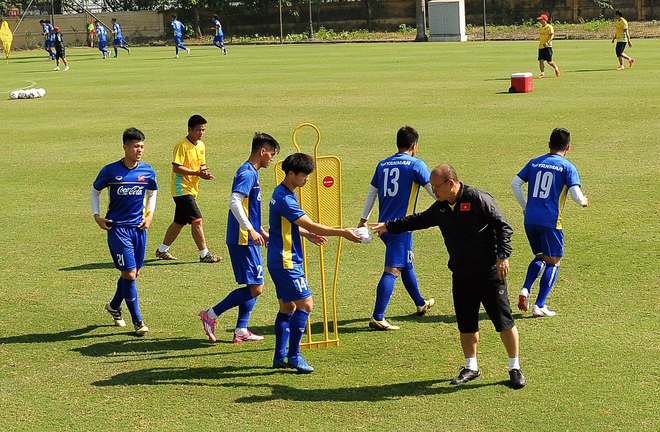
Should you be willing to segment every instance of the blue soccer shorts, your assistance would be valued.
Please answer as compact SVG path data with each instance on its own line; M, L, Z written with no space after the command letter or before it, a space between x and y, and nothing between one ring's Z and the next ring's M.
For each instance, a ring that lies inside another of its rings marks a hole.
M279 298L285 303L305 299L312 295L305 277L302 265L298 265L291 269L275 269L269 268L269 273L274 283L278 300Z
M218 35L220 36L215 36L213 41L214 43L219 42L224 42L224 35Z
M182 42L182 38L179 36L175 36L174 39L175 45L180 45Z
M113 45L117 45L122 46L124 45L123 38L123 37L119 38L114 39L113 44Z
M385 263L385 267L404 268L413 268L413 258L412 245L413 241L411 232L404 232L406 233L396 234L386 233L382 234L380 238L386 244Z
M263 285L264 281L263 272L263 261L259 246L255 245L231 245L227 245L236 281L240 285Z
M547 227L539 225L529 224L525 224L525 231L533 253L536 255L542 254L549 257L563 257L563 253L564 235L562 230Z
M143 265L146 251L147 235L146 230L140 229L136 227L113 227L108 232L108 245L116 268L121 271L128 271L136 269L140 269Z
M98 44L98 49L102 51L104 50L107 44L107 42L105 41L99 41Z

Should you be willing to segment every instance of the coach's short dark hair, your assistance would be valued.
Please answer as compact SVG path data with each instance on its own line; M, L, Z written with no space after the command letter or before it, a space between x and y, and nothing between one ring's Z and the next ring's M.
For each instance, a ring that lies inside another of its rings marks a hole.
M554 151L561 151L566 149L570 143L570 132L563 128L555 128L552 132L550 138L549 145L550 143L550 149Z
M256 132L253 138L252 142L251 153L257 153L261 148L265 148L269 150L275 150L276 153L279 153L280 149L279 143L269 134Z
M143 133L139 130L136 128L133 127L126 129L123 134L122 140L124 145L128 145L131 141L144 141L145 137Z
M401 151L406 151L410 149L415 142L418 142L419 136L418 132L413 128L409 126L403 126L397 133L397 148Z
M302 153L294 153L285 159L282 165L282 169L286 175L288 172L292 172L295 174L303 173L307 175L311 174L315 168L315 164L314 160L310 155Z
M188 128L193 129L198 125L203 125L207 124L207 121L200 115L195 115L191 116L188 121Z

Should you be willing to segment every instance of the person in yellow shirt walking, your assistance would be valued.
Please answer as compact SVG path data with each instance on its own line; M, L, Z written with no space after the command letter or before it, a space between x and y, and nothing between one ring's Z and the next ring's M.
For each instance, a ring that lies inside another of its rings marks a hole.
M554 68L556 77L560 77L560 69L552 59L553 55L552 42L555 35L553 26L548 23L549 18L546 14L542 14L536 19L540 21L539 33L540 37L538 51L538 58L541 75L537 78L541 79L546 78L545 73L545 61Z
M205 143L201 140L205 132L207 122L201 115L193 115L188 121L188 135L175 146L173 154L171 192L176 205L173 223L169 226L162 244L156 251L156 258L164 260L173 260L178 259L169 252L170 245L174 242L185 225L190 224L193 238L200 252L200 262L213 263L219 262L222 258L209 252L206 242L202 224L202 215L196 203L196 198L199 191L199 179L212 180L216 178L209 172L206 162Z
M612 43L616 43L616 53L619 63L617 70L624 70L623 59L625 58L629 63L629 67L633 66L635 59L628 56L624 52L626 45L632 47L632 43L630 39L630 35L627 21L623 16L621 10L615 10L615 17L617 21L615 37L612 39Z

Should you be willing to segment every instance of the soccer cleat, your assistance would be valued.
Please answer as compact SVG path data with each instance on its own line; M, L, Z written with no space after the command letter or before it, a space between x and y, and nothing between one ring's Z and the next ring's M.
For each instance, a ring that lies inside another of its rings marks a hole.
M212 342L216 342L216 337L214 333L215 326L216 324L216 320L209 317L207 310L203 310L199 312L199 316L203 324L204 331L208 337Z
M559 77L561 73L560 74L560 70L558 66L555 70L556 77Z
M163 260L177 260L178 258L172 255L169 251L169 250L162 252L161 251L157 249L155 253L156 258Z
M223 52L223 55L227 55L227 51L225 49Z
M69 65L65 66L64 71L68 71L69 70L69 66L67 66Z
M223 259L219 256L212 254L209 251L204 257L200 257L200 262L212 263L216 263L222 260L220 259Z
M127 47L127 51L130 56L131 52L130 48Z
M314 368L308 364L302 357L301 355L297 355L288 361L289 367L294 368L300 373L308 374L314 372Z
M59 65L58 67L57 65L54 69L53 67L53 71L59 71L60 69Z
M541 75L537 77L539 78L537 79L543 79L547 77L545 75Z
M174 58L177 59L179 58L178 53L177 56L176 54Z
M372 317L369 323L369 327L374 330L386 331L391 330L399 330L400 328L399 326L393 325L385 318L382 319L384 320L378 321Z
M632 57L629 61L629 66L630 68L634 66L633 65L635 61L634 57L633 59Z
M116 326L123 327L127 326L122 316L122 314L121 309L119 309L115 310L111 308L110 303L105 304L105 309L112 317Z
M278 369L288 369L292 367L292 366L283 359L274 358L273 361L273 368Z
M429 298L431 299L425 300L425 304L422 306L417 306L417 315L420 316L424 316L430 308L432 308L435 304L435 299L433 298Z
M187 53L188 55L191 54L191 49L187 49Z
M510 371L509 369L510 383L512 388L516 389L520 389L524 387L527 383L525 378L520 369L511 369Z
M536 305L534 305L532 313L535 318L537 317L554 316L555 316L557 312L551 311L546 307L548 306L544 306L541 308Z
M135 331L138 336L142 336L148 332L149 330L147 326L142 322L144 321L137 321L133 323Z
M529 308L529 292L527 288L522 288L519 294L518 308L519 310L527 312Z
M116 58L119 56L116 54L112 56L114 57L112 58Z
M623 70L625 69L623 65L622 65L616 68L618 69L615 70Z
M472 380L480 379L481 375L479 370L475 371L461 366L461 370L458 376L450 381L450 385L460 385Z
M264 339L264 336L256 335L251 332L250 333L249 329L246 335L239 335L235 333L234 332L233 342L235 343L239 343L251 341L260 341Z

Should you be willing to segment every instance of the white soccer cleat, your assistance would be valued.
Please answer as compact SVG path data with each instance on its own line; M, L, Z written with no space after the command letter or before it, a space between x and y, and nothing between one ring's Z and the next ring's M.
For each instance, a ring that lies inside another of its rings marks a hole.
M534 305L533 310L532 312L534 317L546 317L555 316L557 312L551 311L546 307L548 306L544 306L541 308L536 305Z
M59 71L60 69L59 65L58 67L57 65L54 69L53 67L53 71Z
M68 71L69 70L69 66L67 65L64 69L64 71Z
M518 308L519 310L527 312L529 309L529 293L528 289L524 288L522 288L519 294Z

